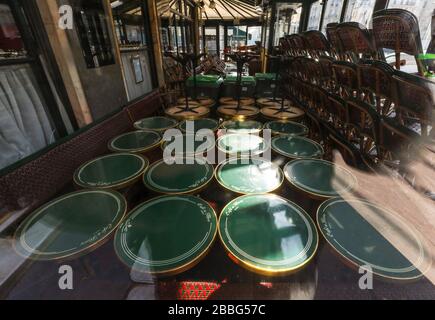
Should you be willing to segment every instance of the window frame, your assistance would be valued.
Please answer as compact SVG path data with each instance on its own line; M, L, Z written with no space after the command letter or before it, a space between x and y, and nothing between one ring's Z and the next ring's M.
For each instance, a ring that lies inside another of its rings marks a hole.
M20 0L3 0L2 2L10 7L15 23L20 33L23 44L26 51L26 56L17 58L5 59L0 59L0 66L29 65L37 82L42 96L46 105L47 114L51 121L53 127L56 131L56 140L60 139L69 135L51 87L42 61L38 54L41 50L38 40L44 40L42 39L37 40L30 22L39 19L38 12L33 11ZM78 126L71 106L69 103L64 106L67 112L68 117L74 129L77 130Z
M80 130L73 110L58 66L55 59L49 40L44 27L43 22L35 3L33 1L19 0L2 0L1 2L10 8L15 23L19 31L26 53L25 57L6 59L0 59L0 66L11 66L28 65L38 85L39 92L45 103L45 110L52 126L55 131L54 135L55 139L53 143L38 151L33 153L18 161L0 169L0 176L4 175L29 162L57 145L62 141ZM55 96L59 99L65 111L72 128L72 132L68 132L67 126L61 113L59 104Z

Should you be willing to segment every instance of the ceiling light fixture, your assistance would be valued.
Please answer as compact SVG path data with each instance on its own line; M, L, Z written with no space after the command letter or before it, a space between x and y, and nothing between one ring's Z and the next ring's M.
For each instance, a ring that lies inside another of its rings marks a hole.
M209 8L213 10L216 9L216 5L215 0L210 0L209 7Z

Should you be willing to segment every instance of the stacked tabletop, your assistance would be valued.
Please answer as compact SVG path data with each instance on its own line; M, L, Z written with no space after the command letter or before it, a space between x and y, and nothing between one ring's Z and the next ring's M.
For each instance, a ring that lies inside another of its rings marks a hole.
M135 122L134 130L109 140L107 153L80 166L72 178L79 191L64 195L50 202L33 212L18 228L15 235L15 246L19 254L37 260L57 260L72 259L97 249L107 241L113 241L116 256L130 270L162 277L177 275L195 267L213 251L224 251L231 259L221 264L225 268L240 268L262 275L283 277L298 272L314 260L323 238L345 263L355 267L370 266L378 277L400 281L421 278L428 269L428 253L422 243L420 233L396 218L401 233L418 249L414 257L404 256L391 242L400 231L383 232L382 217L396 217L389 210L356 197L358 182L351 170L323 159L325 153L322 145L308 138L309 128L302 123L283 120L275 120L264 123L254 120L232 119L223 122L209 118L179 121L165 117L152 117ZM125 196L133 185L139 188L137 200L132 201ZM314 211L306 208L298 201L305 197L317 204ZM157 155L157 161L149 160Z

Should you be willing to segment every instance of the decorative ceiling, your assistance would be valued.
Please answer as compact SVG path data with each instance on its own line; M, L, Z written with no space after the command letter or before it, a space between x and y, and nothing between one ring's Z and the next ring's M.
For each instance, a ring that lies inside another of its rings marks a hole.
M187 0L187 2L196 3L201 6L201 15L203 20L233 20L237 19L241 20L246 19L258 19L262 12L257 11L256 0ZM177 10L178 2L177 0L160 0L157 4L158 11L160 16L168 17L173 10Z
M185 3L193 6L195 3L201 7L201 16L203 20L233 20L256 19L260 17L262 12L258 10L257 4L262 2L258 0L184 0ZM111 0L111 5L114 12L116 14L141 15L141 0ZM157 11L159 16L168 18L173 15L174 12L181 12L178 8L179 4L183 2L179 0L156 0Z

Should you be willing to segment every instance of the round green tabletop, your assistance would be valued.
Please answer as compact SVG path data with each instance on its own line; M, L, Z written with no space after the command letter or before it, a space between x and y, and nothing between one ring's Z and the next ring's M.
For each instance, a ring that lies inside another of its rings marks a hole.
M109 150L116 152L120 152L143 153L149 151L155 148L160 144L162 139L159 133L152 131L145 131L141 130L127 133L114 138L114 139L109 142Z
M235 120L230 120L223 122L221 126L228 134L257 134L261 132L263 128L263 126L260 122L252 120L239 121Z
M249 195L238 198L229 203L223 210L219 222L219 234L222 242L227 250L239 264L254 272L270 276L283 276L299 270L313 258L317 250L319 239L315 224L305 211L295 204L283 198L270 194L268 195Z
M189 269L198 263L205 256L212 245L217 233L217 216L208 203L197 197L191 196L166 196L151 200L140 205L131 213L129 217L117 230L114 242L115 250L120 259L129 267L140 272L166 276L178 274Z
M168 164L163 160L157 162L150 166L144 176L144 184L149 189L160 193L169 194L185 194L198 192L208 185L212 181L214 173L214 167L205 161L198 162L193 158L184 158L181 164L174 163Z
M229 134L223 136L219 138L217 142L217 146L220 151L230 155L245 156L254 155L258 155L264 153L268 148L266 141L262 138L256 135L238 134Z
M273 192L281 186L284 180L284 175L281 169L276 165L269 161L262 159L238 158L229 159L219 165L215 173L217 181L225 188L233 192L240 194L256 194Z
M359 199L345 200L341 198L334 198L323 203L318 210L317 215L318 226L325 239L339 255L356 268L363 267L370 267L374 274L387 279L396 280L413 280L421 277L431 266L431 259L422 241L422 237L416 229L401 219L398 215L368 201ZM405 240L408 253L406 258L390 241L395 238Z
M200 155L214 151L215 145L215 138L214 134L207 135L201 136L194 134L189 133L181 135L181 134L172 137L171 140L163 142L161 147L164 152L164 157L168 155L177 156L177 157L182 156L182 157L187 156Z
M149 161L142 156L130 153L116 153L97 158L86 163L76 170L74 177L74 182L78 185L85 188L110 189L122 189L136 182L149 166Z
M325 199L342 195L351 191L356 187L357 183L356 177L348 170L338 165L327 161L316 159L300 159L289 162L284 168L285 177L290 183L298 189L317 199Z
M180 130L186 133L195 133L201 130L206 129L210 130L214 132L218 129L219 125L218 121L208 118L202 118L204 119L191 120L187 120L182 122L179 126Z
M286 121L271 121L273 122L268 122L264 125L264 129L267 130L271 130L273 134L278 135L290 135L305 136L309 133L309 129L306 126L296 122Z
M123 196L116 192L103 190L85 190L65 195L48 203L31 214L18 228L15 234L15 247L18 253L24 257L44 261L64 259L74 257L91 251L103 243L112 233L122 221L127 211L127 203Z
M291 159L316 158L322 158L324 154L323 147L315 141L308 139L304 137L288 135L281 135L273 138L271 144L272 150L279 154Z
M159 131L159 132L174 128L178 125L178 121L174 119L171 118L158 116L159 117L153 117L147 118L137 121L134 125L135 128L139 130L144 130Z

